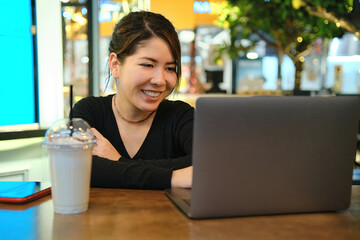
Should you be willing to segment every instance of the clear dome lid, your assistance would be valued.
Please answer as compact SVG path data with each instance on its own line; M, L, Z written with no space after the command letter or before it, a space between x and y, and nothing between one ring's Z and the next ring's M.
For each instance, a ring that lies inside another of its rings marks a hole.
M95 138L94 134L91 129L90 125L84 120L80 118L73 118L72 120L68 119L63 119L55 121L52 126L48 128L45 134L45 140L44 144L49 145L58 145L81 144L92 144L95 142Z

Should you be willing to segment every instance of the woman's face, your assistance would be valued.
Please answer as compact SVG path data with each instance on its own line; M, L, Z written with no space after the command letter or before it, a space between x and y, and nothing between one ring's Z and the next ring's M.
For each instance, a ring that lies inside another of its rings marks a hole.
M175 60L168 45L164 40L154 37L142 43L134 54L126 58L122 63L118 62L116 55L112 53L115 57L110 56L110 66L113 76L118 79L117 87L118 103L123 111L128 110L134 110L134 108L143 112L150 112L156 110L161 102L169 95L177 83L176 66ZM117 64L113 64L113 61L117 61Z

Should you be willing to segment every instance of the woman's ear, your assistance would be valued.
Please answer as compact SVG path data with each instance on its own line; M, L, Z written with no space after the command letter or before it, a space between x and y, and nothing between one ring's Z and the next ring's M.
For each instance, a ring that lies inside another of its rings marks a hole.
M120 78L119 77L119 73L120 63L118 59L116 54L115 53L111 53L109 57L109 66L112 76L116 79Z

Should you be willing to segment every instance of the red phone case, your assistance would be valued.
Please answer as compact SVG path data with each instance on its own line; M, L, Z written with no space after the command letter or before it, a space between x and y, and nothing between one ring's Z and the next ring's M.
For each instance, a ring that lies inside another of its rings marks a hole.
M13 203L18 204L27 203L35 200L47 195L51 194L51 187L49 187L37 192L32 194L28 196L21 198L4 197L0 197L0 203Z

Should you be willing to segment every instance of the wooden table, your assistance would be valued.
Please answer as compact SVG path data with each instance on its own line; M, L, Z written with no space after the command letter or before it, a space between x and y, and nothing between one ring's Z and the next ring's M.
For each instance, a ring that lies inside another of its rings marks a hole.
M178 210L162 191L111 189L103 189L95 188L91 189L89 208L85 213L73 215L66 215L54 214L51 195L25 205L18 205L0 204L0 239L117 239L260 239L360 239L360 186L353 186L352 204L349 210L339 213L302 214L270 216L229 218L206 220L190 220Z

